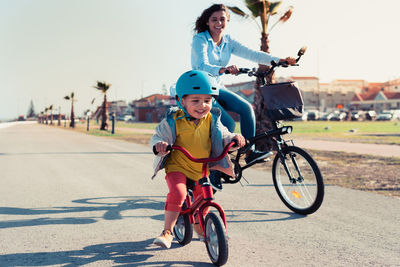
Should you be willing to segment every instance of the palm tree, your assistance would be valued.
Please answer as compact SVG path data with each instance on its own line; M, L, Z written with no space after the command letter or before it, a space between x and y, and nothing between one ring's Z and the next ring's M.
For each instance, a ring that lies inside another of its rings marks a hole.
M77 101L74 98L74 92L72 92L71 95L68 95L63 98L66 100L71 100L71 108L70 123L70 127L73 128L74 128L75 124L74 117L74 101Z
M45 114L46 118L46 124L48 124L48 108L45 108L45 110L46 116Z
M53 125L53 105L49 105L51 106L47 109L50 110L51 114L50 112L50 125Z
M108 126L107 121L108 116L107 111L107 98L106 94L107 90L111 87L111 84L107 84L107 83L103 81L104 82L97 81L97 82L96 86L92 86L95 88L101 91L104 95L104 100L102 104L101 113L101 125L100 130L107 130Z
M251 18L254 20L258 17L260 18L261 26L260 28L261 32L261 45L260 49L265 52L270 53L269 44L269 34L274 27L279 23L284 23L289 19L293 11L293 7L290 7L268 30L269 21L271 17L278 14L278 10L282 2L282 1L273 2L265 0L245 0L245 4L252 14L247 14L237 7L228 7L233 13L246 18ZM264 107L263 99L260 87L262 81L257 78L255 85L254 107L256 119L256 134L264 132L272 127L272 124L269 118L263 113ZM272 143L268 144L263 141L256 144L258 150L266 150L272 148ZM266 71L270 67L259 64L259 71ZM273 78L273 73L268 77L265 79L270 82Z

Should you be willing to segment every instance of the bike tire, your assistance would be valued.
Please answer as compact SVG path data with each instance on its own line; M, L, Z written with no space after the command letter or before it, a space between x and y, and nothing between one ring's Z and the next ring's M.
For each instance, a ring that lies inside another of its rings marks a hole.
M228 258L228 241L225 228L221 220L217 215L213 213L208 213L205 219L205 241L208 254L213 264L217 266L222 266L227 262Z
M324 194L324 184L321 172L315 160L304 150L295 146L289 146L282 149L282 156L278 152L274 158L272 170L274 187L278 195L282 201L288 208L296 213L306 215L311 214L318 210L323 202ZM284 161L289 171L292 175L296 174L296 179L291 181L282 161ZM294 161L298 165L300 173L297 171Z
M189 215L184 214L186 215L179 215L179 216L175 225L174 226L173 230L175 238L178 242L180 244L183 246L191 242L193 235L193 226L190 222ZM182 209L186 209L186 203L184 203Z

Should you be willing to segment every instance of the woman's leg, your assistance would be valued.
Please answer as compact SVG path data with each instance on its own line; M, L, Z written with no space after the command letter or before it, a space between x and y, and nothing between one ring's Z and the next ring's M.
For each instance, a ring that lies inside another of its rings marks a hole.
M233 133L235 131L236 125L234 120L233 119L221 105L220 104L218 99L217 101L213 101L213 107L216 107L220 109L221 111L221 122L229 131Z
M249 102L235 93L232 92L225 88L221 88L219 92L218 103L227 111L231 111L239 114L240 116L241 134L247 139L255 136L256 127L254 110Z

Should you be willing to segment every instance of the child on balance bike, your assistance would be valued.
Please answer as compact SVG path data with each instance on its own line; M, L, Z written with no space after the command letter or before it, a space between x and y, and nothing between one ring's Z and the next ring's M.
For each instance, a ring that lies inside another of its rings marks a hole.
M170 152L166 149L168 145L178 145L186 148L194 157L201 158L214 157L220 155L225 145L233 139L237 140L239 148L245 145L245 138L241 135L232 133L220 122L221 110L212 107L212 98L219 95L218 85L214 77L205 71L193 70L181 75L176 84L177 107L171 108L165 117L156 128L156 132L151 139L150 144L158 153L154 161L155 170L153 179L159 170L164 168L166 173L166 180L169 190L166 201L165 210L164 228L160 236L155 239L153 243L164 248L170 248L173 237L172 230L176 222L187 193L187 180L195 182L194 198L203 193L197 181L202 178L202 163L195 163L189 160L180 151L174 150ZM233 176L233 166L227 155L225 158L218 162L210 164L210 168L224 172L229 175ZM199 225L195 224L194 229L200 236L204 235Z

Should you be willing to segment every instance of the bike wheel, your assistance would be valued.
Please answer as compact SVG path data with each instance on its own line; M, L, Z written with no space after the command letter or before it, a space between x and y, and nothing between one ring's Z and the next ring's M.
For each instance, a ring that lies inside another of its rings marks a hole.
M213 264L219 266L223 265L227 262L228 256L228 242L226 233L225 229L221 220L217 215L213 213L208 213L205 219L205 239L207 251L210 258Z
M323 178L319 168L313 158L304 150L298 147L293 146L289 146L282 149L282 156L278 152L274 159L272 170L274 186L280 198L287 207L296 213L305 215L313 213L318 210L322 203L324 196L324 187Z
M193 235L193 226L190 222L189 216L187 215L179 215L179 216L175 225L173 229L174 235L179 244L183 246L191 242ZM183 210L186 206L185 202L184 205Z

